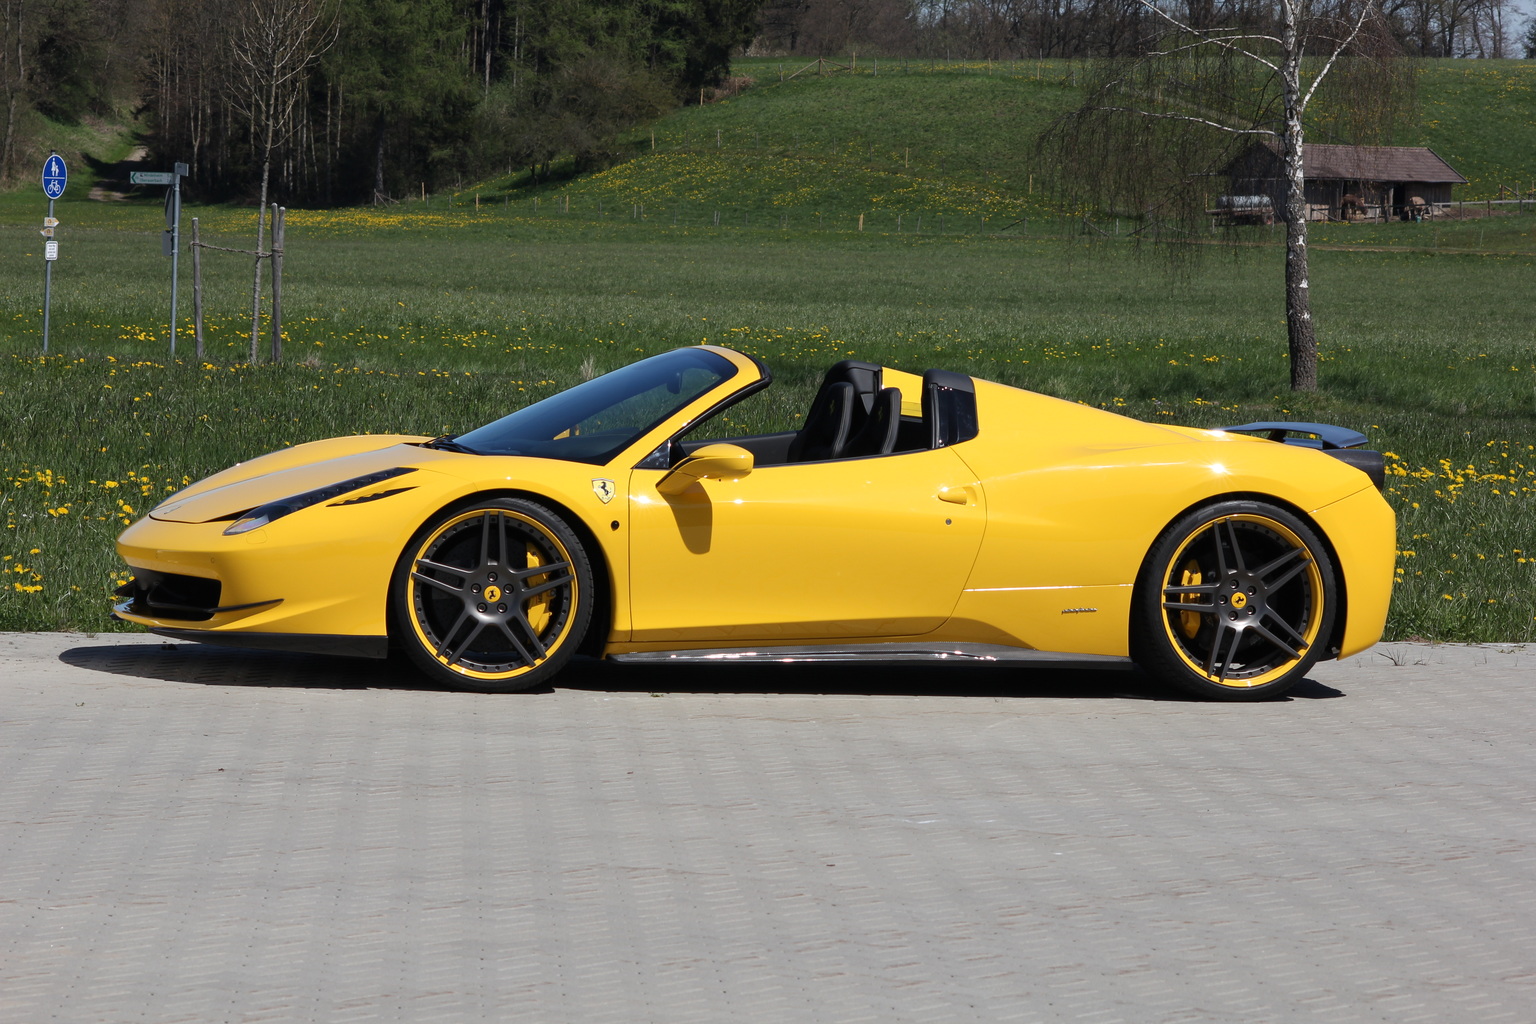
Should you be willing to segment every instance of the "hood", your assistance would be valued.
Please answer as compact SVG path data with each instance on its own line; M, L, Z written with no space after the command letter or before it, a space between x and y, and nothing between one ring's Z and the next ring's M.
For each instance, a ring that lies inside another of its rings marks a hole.
M422 448L393 435L333 439L287 449L238 465L188 487L150 511L151 519L188 523L203 523L229 519L266 503L396 467L424 468L435 462L464 456ZM410 482L399 478L373 486L379 489L395 489ZM417 443L425 438L410 437Z

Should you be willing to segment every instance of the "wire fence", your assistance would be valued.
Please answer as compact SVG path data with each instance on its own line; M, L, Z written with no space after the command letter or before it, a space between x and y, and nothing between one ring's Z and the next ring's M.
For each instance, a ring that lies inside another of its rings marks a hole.
M966 211L958 209L835 211L753 204L702 203L677 199L642 204L579 196L548 195L529 199L465 194L407 200L397 208L406 211L496 214L554 222L605 224L630 224L687 229L751 229L790 232L864 232L921 236L950 236L1003 234L1026 235L1050 226L1055 234L1078 218L1022 214L1017 211Z

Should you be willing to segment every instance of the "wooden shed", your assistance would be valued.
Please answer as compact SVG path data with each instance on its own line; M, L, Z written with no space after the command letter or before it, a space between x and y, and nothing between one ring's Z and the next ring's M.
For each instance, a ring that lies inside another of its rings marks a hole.
M1414 196L1430 206L1452 202L1452 186L1468 181L1428 147L1351 146L1327 144L1304 144L1305 194L1310 220L1345 219L1361 216L1405 219L1412 213ZM1256 144L1226 167L1232 195L1268 195L1276 211L1284 210L1287 186L1278 143Z

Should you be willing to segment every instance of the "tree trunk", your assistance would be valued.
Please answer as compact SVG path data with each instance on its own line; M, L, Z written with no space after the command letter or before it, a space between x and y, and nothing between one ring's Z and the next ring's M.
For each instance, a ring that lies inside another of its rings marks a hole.
M1282 150L1287 180L1286 227L1285 301L1290 363L1290 380L1292 391L1317 391L1317 340L1310 305L1307 235L1307 213L1304 184L1301 67L1301 47L1298 41L1294 2L1286 0L1281 5L1284 17L1282 77L1284 96L1284 134Z
M384 161L386 124L384 116L381 112L378 118L376 130L375 162L374 173L374 195L373 199L375 206L384 200Z
M259 317L261 305L261 292L263 249L265 240L266 218L266 201L268 190L270 166L270 149L264 158L258 211L258 227L256 239L256 254L254 258L250 362L255 365L258 358L260 330Z

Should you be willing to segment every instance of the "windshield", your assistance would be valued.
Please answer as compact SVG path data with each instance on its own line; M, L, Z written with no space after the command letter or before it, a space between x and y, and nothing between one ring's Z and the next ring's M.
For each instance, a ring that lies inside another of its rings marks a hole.
M607 461L644 434L736 373L735 365L718 354L700 349L682 349L654 356L576 386L453 439L454 447L480 454L530 456L599 464Z

